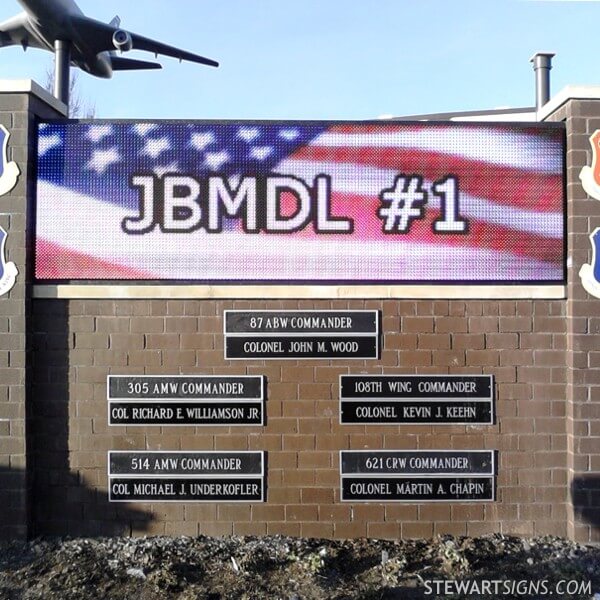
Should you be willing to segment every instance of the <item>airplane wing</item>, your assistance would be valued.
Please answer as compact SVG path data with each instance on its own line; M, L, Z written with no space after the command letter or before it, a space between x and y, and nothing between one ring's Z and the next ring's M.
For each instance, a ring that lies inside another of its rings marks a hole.
M7 20L0 24L0 47L20 45L24 48L31 47L44 49L48 49L47 45L32 32L27 28L28 20L27 13L23 12Z
M132 33L133 48L176 58L182 60L193 62L210 66L218 67L219 63L211 59L203 57L163 43Z
M86 45L94 48L95 52L114 51L115 47L112 40L114 34L120 28L84 16L72 15L72 23L75 31L79 32ZM128 31L132 39L132 49L151 52L156 55L160 54L191 62L217 67L219 63L213 60L142 36Z

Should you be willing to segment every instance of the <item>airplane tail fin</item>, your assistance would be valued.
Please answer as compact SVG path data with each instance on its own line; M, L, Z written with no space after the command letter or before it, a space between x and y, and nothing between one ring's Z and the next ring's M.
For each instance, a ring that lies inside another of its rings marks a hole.
M117 15L110 21L109 25L115 27L115 28L119 28L121 24L121 20L119 16Z
M141 70L162 69L161 64L150 62L134 59L124 58L120 56L115 56L111 55L111 59L113 70L117 71L134 70Z

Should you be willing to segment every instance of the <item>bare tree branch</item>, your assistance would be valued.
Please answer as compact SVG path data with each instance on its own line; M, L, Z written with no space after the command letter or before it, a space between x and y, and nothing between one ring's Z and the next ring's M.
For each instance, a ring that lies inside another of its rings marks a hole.
M79 73L71 69L69 85L69 118L76 118L91 119L95 118L96 112L96 105L85 100L82 96L79 90ZM44 88L52 94L54 93L54 66L52 62L47 68Z

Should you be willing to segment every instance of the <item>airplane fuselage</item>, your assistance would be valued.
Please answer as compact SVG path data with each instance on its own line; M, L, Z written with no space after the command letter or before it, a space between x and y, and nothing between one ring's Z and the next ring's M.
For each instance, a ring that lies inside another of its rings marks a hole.
M105 51L98 54L93 57L87 58L83 61L74 60L75 63L83 70L88 73L97 77L109 79L113 74L113 70L111 62L110 53Z
M131 50L139 50L167 56L209 66L218 67L218 62L191 52L120 28L120 19L116 16L111 22L106 23L86 16L74 0L17 0L25 10L0 24L0 48L11 46L22 46L25 51L29 47L60 53L63 59L63 45L59 46L56 42L63 42L69 48L71 65L76 66L88 73L98 77L110 78L115 71L150 70L162 68L159 63L121 56ZM60 67L62 72L66 70L66 66L61 59Z
M71 59L78 67L94 76L104 78L111 78L113 73L109 51L96 54L85 53L83 44L78 44L79 35L76 28L72 26L71 19L72 15L83 16L83 12L73 0L18 0L28 14L30 26L49 48L53 52L55 41L64 38L65 31L71 41Z
M74 0L18 0L28 14L40 17L44 20L54 20L63 15L84 15Z

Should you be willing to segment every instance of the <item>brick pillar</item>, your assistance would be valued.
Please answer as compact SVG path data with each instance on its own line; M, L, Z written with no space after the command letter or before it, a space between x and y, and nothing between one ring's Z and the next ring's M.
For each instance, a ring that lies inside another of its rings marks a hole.
M600 542L600 299L590 295L582 285L579 272L583 264L592 262L592 249L589 236L595 227L600 227L600 201L589 197L584 190L579 177L582 167L591 164L592 154L589 138L594 131L600 128L600 87L567 87L545 107L546 120L566 122L566 136L567 250L568 264L566 317L567 321L567 337L566 424L568 441L567 454L568 536L580 542Z
M35 195L34 162L35 152L35 118L59 118L64 116L65 107L32 81L0 81L0 122L9 132L7 160L16 162L21 172L15 188L0 197L0 226L7 232L6 245L6 261L15 263L19 272L14 287L6 294L0 296L0 539L22 539L27 537L29 528L29 496L31 466L28 451L29 441L27 437L28 423L27 416L30 355L29 331L31 300L31 285L33 278L33 202Z

